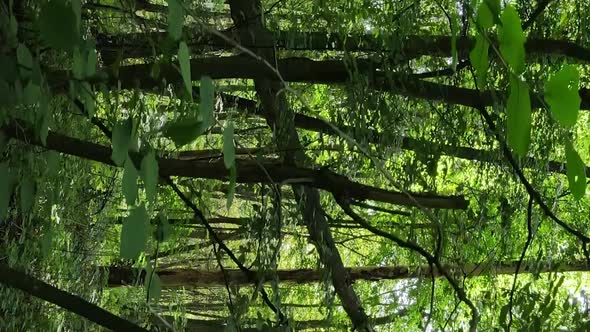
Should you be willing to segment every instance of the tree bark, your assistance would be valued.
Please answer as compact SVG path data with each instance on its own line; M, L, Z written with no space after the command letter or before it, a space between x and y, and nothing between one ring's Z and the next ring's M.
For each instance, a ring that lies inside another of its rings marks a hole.
M42 281L10 267L4 264L0 264L0 283L19 289L29 294L54 304L83 317L104 327L116 331L149 331L131 322L119 317L77 296L64 291L50 285Z
M215 319L208 320L200 319L186 319L186 332L213 332L224 331L227 326L227 320ZM326 320L320 320L293 321L291 325L295 331L301 331L311 329L317 330L322 329L337 328L341 330L348 330L349 326ZM371 318L370 319L374 326L389 324L397 318L405 315L406 311L401 311L400 313L391 315ZM256 322L245 321L246 326L241 326L240 331L252 331L250 332L261 331L255 327ZM173 316L163 316L162 318L169 322L176 320ZM162 326L161 321L155 317L153 321L157 326ZM270 330L263 330L266 331L284 331L284 329L270 327Z
M269 41L254 40L250 43L243 42L239 44L252 50L277 48L282 49L308 51L393 52L391 48L385 45L389 44L398 45L395 51L394 63L403 63L422 56L445 57L452 57L451 36L437 35L410 35L398 40L393 37L376 37L372 35L349 35L344 37L337 33L321 31L310 32L294 31L271 31L274 39ZM152 32L148 33L132 33L113 35L97 35L97 49L105 56L111 58L120 54L122 59L131 58L147 58L154 55L154 49L151 45L160 45L167 37L167 32ZM590 62L590 50L575 43L565 40L531 38L526 40L525 49L527 56L564 56L582 62ZM198 54L206 50L235 49L234 45L218 35L206 32L193 32L187 42L193 53ZM470 37L458 36L456 42L457 52L461 58L466 58L476 42ZM232 29L219 32L231 40L235 39ZM492 40L493 44L498 46L497 40Z
M357 182L352 181L345 177L327 170L316 170L293 166L289 166L276 162L271 163L236 159L237 183L269 183L288 184L297 183L307 186L325 190L337 195L346 195L352 199L361 200L371 200L406 206L420 206L426 208L466 209L468 203L463 196L445 196L425 194L396 192L365 185ZM222 159L215 162L183 160L163 158L158 158L160 176L177 176L195 178L203 178L227 181L229 177L229 172L225 167ZM105 146L91 143L51 132L47 135L46 148L60 152L110 165L114 165L111 159L111 149ZM14 138L30 144L42 146L32 127L24 122L14 122L1 128L8 137ZM130 151L129 155L136 160L140 160L141 156Z
M353 325L353 329L363 332L372 332L373 328L353 287L333 238L327 222L326 215L321 205L318 190L298 184L292 184L292 188L299 205L303 221L306 225L311 241L317 249L321 263L328 269L333 287ZM283 82L278 81L276 75L257 77L254 81L257 93L260 99L268 125L273 129L274 138L284 163L290 166L297 166L303 164L311 164L304 152L293 122L293 113L288 104L285 94ZM273 38L270 32L264 25L260 0L229 0L232 19L238 28L241 44L251 44L255 41L273 43ZM258 57L257 63L267 62L263 66L268 69L278 59L273 48L261 50L254 50ZM349 187L343 187L337 192L332 192L336 196L348 195ZM326 172L324 178L331 178Z
M504 102L507 96L504 91L497 90L481 92L473 89L459 87L418 79L406 74L377 71L374 63L363 60L357 60L358 74L366 77L369 88L402 96L473 107L491 106L499 102ZM237 56L191 59L191 77L197 78L206 75L214 79L238 78L259 80L264 79L277 79L276 73L260 61L243 55ZM278 71L286 82L303 82L321 84L337 84L349 82L351 75L345 63L339 60L316 61L305 58L276 59ZM98 83L102 82L115 87L120 81L122 89L134 89L151 90L162 87L163 80L172 84L183 83L176 66L160 64L160 77L155 78L150 75L153 63L120 66L115 73L112 68L103 68L106 77L96 76L91 82ZM68 88L69 71L58 71L47 74L48 82L55 93L66 93ZM581 98L581 109L590 109L590 89L582 88L578 91ZM544 107L542 95L531 91L531 107L536 108Z
M417 267L399 266L365 267L353 267L345 269L352 281L361 280L370 281L393 280L416 278L425 279L442 277L441 271L426 265ZM194 269L169 269L157 271L163 286L168 287L206 287L210 285L225 286L224 272L220 271L206 271ZM444 265L445 269L450 272L472 277L515 274L518 261L510 261L479 265L474 264L456 265ZM261 278L268 282L275 274L280 282L300 284L314 283L323 280L322 272L315 269L295 269L293 270L278 270ZM524 263L518 273L534 273L590 271L585 261L574 261L566 264L547 264L537 267L536 262ZM138 273L129 267L110 267L109 272L109 279L108 283L111 288L133 283ZM237 269L224 269L229 283L239 285L250 284L254 282ZM140 280L144 279L144 274L140 274Z

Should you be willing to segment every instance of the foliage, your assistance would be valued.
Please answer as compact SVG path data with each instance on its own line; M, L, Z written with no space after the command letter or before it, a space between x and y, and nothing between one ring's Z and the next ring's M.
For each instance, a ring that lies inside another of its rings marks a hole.
M586 193L589 154L587 69L590 34L590 4L584 2L478 1L261 1L211 1L16 0L0 2L0 261L79 296L145 328L173 327L177 330L347 330L369 330L369 324L382 331L451 330L588 330L587 259L589 200ZM29 294L0 285L0 330L99 330L76 313L59 309ZM296 284L280 278L303 268ZM207 279L219 270L224 278Z

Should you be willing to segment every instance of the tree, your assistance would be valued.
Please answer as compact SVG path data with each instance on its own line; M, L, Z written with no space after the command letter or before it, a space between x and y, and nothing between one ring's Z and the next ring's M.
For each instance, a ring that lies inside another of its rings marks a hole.
M0 287L4 320L1 330L95 329L83 318L103 316L134 328L315 329L398 330L587 329L589 323L576 282L583 286L590 236L586 231L588 138L585 133L590 96L585 77L590 56L589 5L583 2L475 0L409 1L276 1L104 0L1 1L0 6L0 226L3 244L0 255L8 273L1 283L11 287ZM63 312L40 300L53 291L68 299ZM223 311L193 304L212 302L228 304ZM188 286L183 291L168 286Z

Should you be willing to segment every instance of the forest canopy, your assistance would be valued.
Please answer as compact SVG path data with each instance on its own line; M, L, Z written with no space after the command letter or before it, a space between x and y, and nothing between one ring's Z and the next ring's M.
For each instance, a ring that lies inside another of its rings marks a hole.
M590 80L590 2L578 0L408 0L388 1L328 0L1 0L0 5L0 322L1 331L516 331L589 331L590 197L586 192L590 167Z

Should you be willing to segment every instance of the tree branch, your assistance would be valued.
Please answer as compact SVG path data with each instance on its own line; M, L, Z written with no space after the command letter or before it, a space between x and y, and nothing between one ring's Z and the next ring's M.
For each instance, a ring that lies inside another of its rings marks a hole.
M376 235L389 239L401 247L416 252L426 259L427 263L436 267L449 283L461 301L465 303L471 310L472 314L472 318L470 322L470 331L475 332L479 321L479 314L477 308L467 296L464 290L450 274L446 268L441 264L439 260L417 244L413 242L403 240L395 235L381 230L371 225L354 212L345 198L335 196L336 201L346 214L370 232Z
M77 296L61 290L42 281L10 267L4 264L0 264L0 283L19 289L33 296L47 301L85 318L106 328L116 331L139 331L146 332L149 331L129 321L119 317Z
M506 98L506 93L499 90L481 92L477 90L420 80L406 74L376 71L374 63L358 59L357 64L360 75L366 75L370 88L402 96L467 106L475 108L502 103ZM89 81L93 83L105 83L110 86L118 86L119 81L122 89L135 89L150 90L163 87L163 80L172 84L182 83L182 78L175 65L160 64L160 75L157 79L150 75L153 63L120 66L116 72L111 68L103 68L101 73ZM191 60L191 77L209 76L214 79L238 78L255 79L276 79L276 73L258 60L243 56L232 56L228 57L202 58ZM300 82L330 84L347 83L350 78L349 70L343 61L335 60L314 61L304 58L289 58L276 60L278 71L286 82ZM48 82L54 93L66 93L68 88L69 71L55 71L47 75ZM590 89L582 88L578 91L581 98L581 109L590 109ZM531 107L536 108L544 107L542 95L531 92Z
M327 170L316 170L293 166L287 166L278 162L264 162L236 159L237 183L271 183L293 183L325 190L340 195L344 193L351 198L358 200L371 200L406 206L420 206L428 208L466 209L468 204L463 196L446 196L412 193L413 200L407 194L373 187L352 181L345 177ZM160 175L165 177L174 176L214 179L225 181L229 180L229 172L225 167L222 159L215 162L196 160L184 160L164 158L158 158ZM105 146L87 142L74 138L62 135L49 131L46 148L53 150L110 165L115 165L111 159L111 149ZM0 128L8 137L20 140L28 144L43 146L35 134L32 126L23 121L13 122ZM141 157L138 153L128 152L133 161L139 162Z

